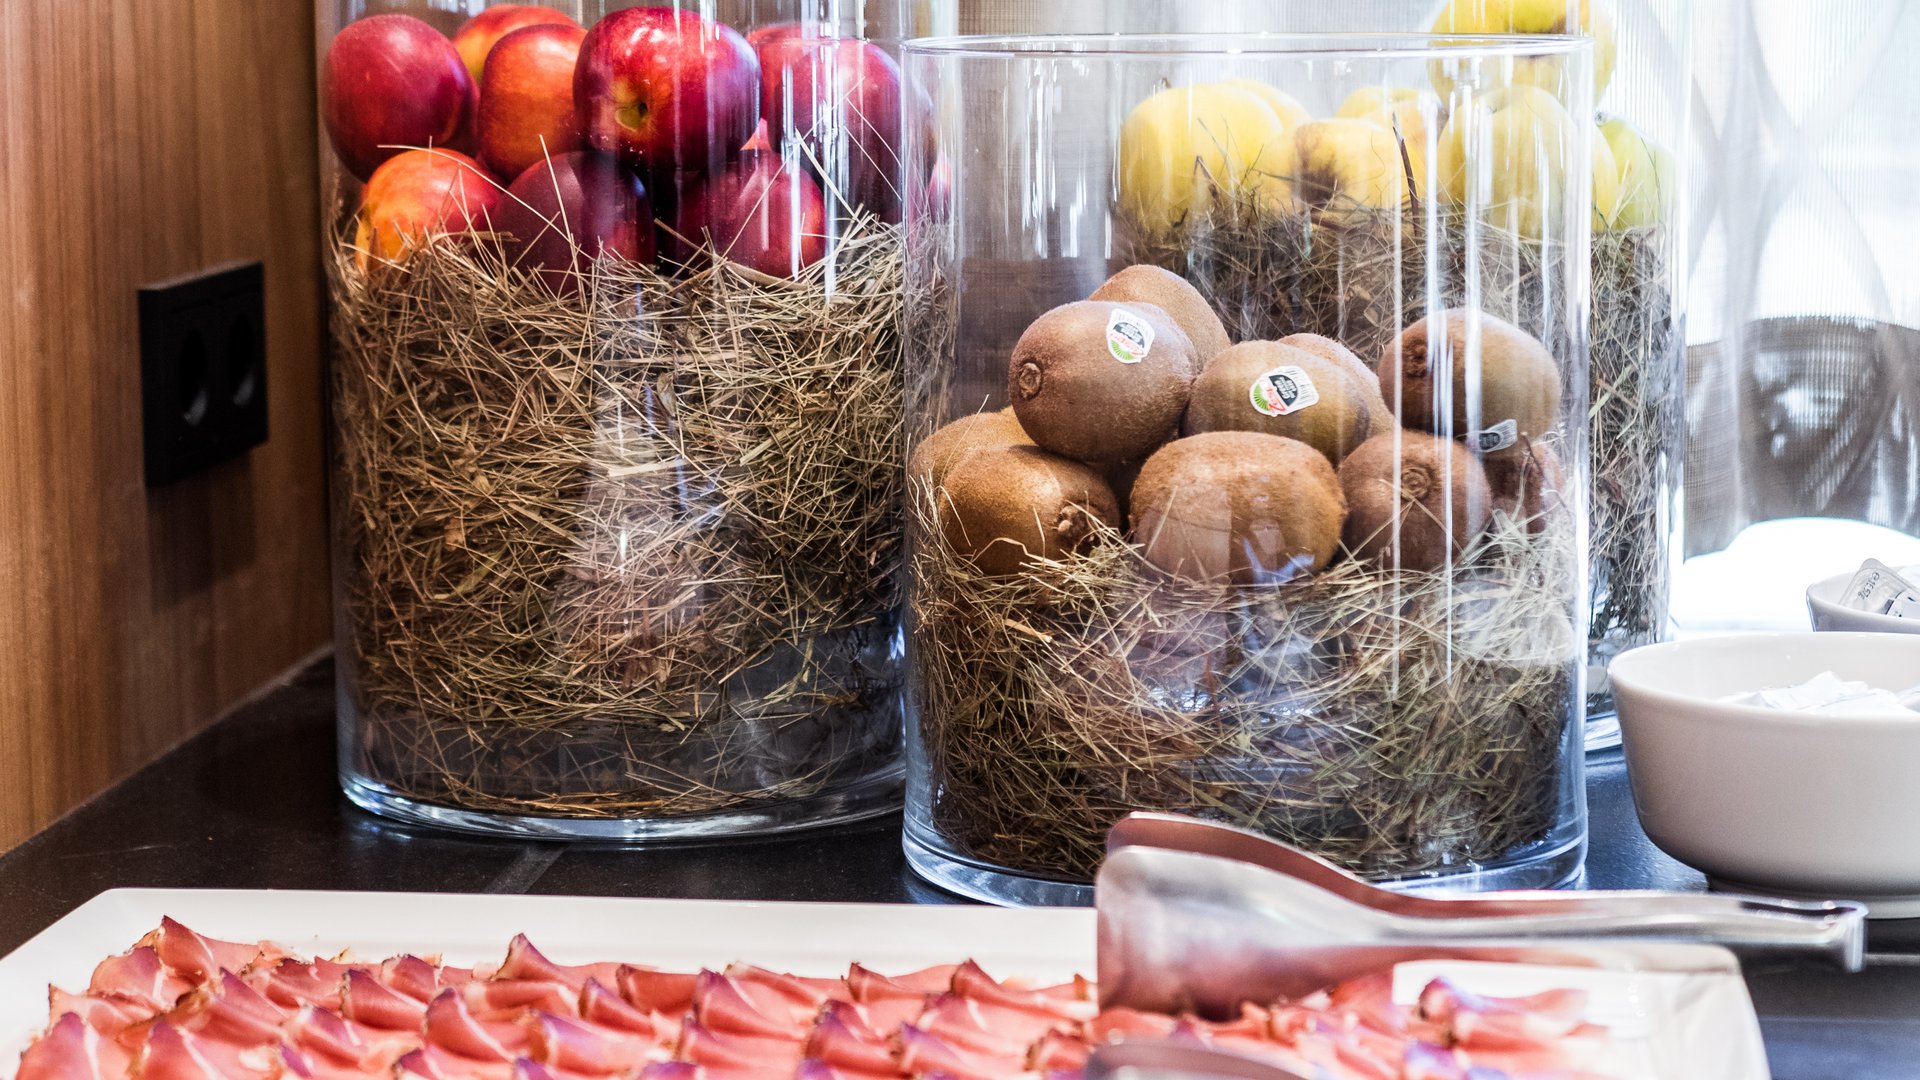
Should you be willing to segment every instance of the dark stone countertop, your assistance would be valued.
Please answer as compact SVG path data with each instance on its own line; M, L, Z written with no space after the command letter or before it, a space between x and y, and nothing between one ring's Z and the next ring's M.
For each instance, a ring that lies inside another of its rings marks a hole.
M766 841L637 850L458 836L387 824L350 807L335 787L332 665L322 661L260 698L0 858L0 954L9 951L96 894L114 887L271 888L483 892L862 902L957 902L913 877L899 848L897 817ZM1920 1077L1920 920L1873 925L1869 970L1853 976L1817 971L1750 973L1749 980L1779 1080L1893 1080ZM1702 877L1651 847L1633 815L1623 767L1616 756L1590 768L1591 844L1585 883L1590 888L1704 889Z

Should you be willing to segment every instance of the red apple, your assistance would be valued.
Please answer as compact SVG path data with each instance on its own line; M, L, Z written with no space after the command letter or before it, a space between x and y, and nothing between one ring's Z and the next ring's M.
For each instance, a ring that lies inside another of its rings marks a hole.
M747 156L712 175L690 177L681 187L674 229L693 244L708 238L719 253L732 261L772 276L793 277L825 256L826 241L825 199L818 185L803 170L784 164L775 155L759 154Z
M574 84L576 106L589 144L652 170L707 170L735 157L755 127L760 70L752 49L735 30L690 12L661 6L616 10L591 28L582 46Z
M534 164L514 181L502 206L492 216L507 256L514 264L537 271L550 287L563 294L575 291L592 258L613 257L634 263L651 264L656 256L653 214L644 182L631 169L609 158L579 150Z
M549 155L557 156L580 148L583 144L573 103L572 80L584 31L578 27L550 24L521 28L502 37L488 57L481 85L478 123L481 159L499 176L512 179Z
M364 270L376 258L397 264L422 243L436 235L490 229L492 216L500 206L504 194L476 160L453 150L429 149L403 151L380 165L368 181L363 194L356 239L360 264Z
M539 25L559 25L579 27L573 18L553 9L535 5L501 4L486 9L465 22L453 35L452 41L474 81L479 84L484 81L483 66L492 49L500 39L518 29Z
M381 163L406 149L458 145L470 123L473 101L473 84L456 50L444 35L416 17L387 13L362 19L346 25L330 44L322 68L323 117L333 145L344 166L357 177L367 180Z
M749 31L745 37L749 45L754 49L764 68L766 48L773 43L791 38L823 38L831 36L831 30L824 24L791 21L765 25Z
M766 44L762 59L762 110L776 151L797 139L805 149L801 156L841 197L872 209L886 220L898 222L901 212L902 80L900 68L886 52L870 42L849 38L827 39L787 36Z

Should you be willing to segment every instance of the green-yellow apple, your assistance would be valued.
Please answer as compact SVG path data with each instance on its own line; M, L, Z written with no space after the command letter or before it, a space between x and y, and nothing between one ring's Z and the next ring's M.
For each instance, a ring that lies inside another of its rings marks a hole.
M1439 138L1437 166L1441 194L1451 203L1471 208L1482 221L1529 238L1563 239L1569 168L1578 140L1586 139L1592 148L1592 202L1587 216L1593 227L1603 227L1612 216L1618 199L1618 171L1606 141L1594 125L1572 117L1553 94L1534 86L1518 86L1487 92L1455 110Z
M1208 214L1218 200L1231 203L1251 198L1261 210L1290 205L1292 176L1298 165L1290 130L1268 104L1246 90L1217 83L1164 89L1136 105L1123 124L1119 140L1118 182L1121 206L1133 219L1148 228L1167 230Z
M1667 219L1677 195L1677 172L1672 155L1624 119L1611 117L1600 125L1600 131L1611 151L1618 170L1619 198L1611 223L1615 228L1624 229L1651 227Z
M1432 23L1433 34L1493 35L1498 34L1575 34L1593 38L1594 100L1604 92L1614 68L1617 48L1613 19L1605 0L1450 0ZM1562 62L1556 55L1513 59L1506 70L1493 73L1493 81L1483 83L1477 89L1488 90L1500 84L1533 85L1552 90L1560 89ZM1452 62L1437 59L1430 64L1430 76L1443 95L1449 95L1460 74Z

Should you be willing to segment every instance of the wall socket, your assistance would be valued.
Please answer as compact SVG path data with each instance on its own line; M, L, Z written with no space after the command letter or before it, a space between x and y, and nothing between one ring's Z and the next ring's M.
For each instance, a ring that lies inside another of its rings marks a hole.
M139 326L146 484L151 487L171 483L243 453L267 439L264 269L258 261L224 266L139 288Z

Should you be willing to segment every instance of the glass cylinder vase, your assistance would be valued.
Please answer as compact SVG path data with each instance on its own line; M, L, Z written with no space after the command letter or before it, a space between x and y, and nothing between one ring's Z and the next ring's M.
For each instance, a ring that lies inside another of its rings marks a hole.
M657 6L433 4L320 0L326 256L331 307L334 537L341 781L356 804L393 818L491 832L637 842L776 831L877 814L897 805L900 777L900 630L902 115L910 110L893 50L901 4L798 0Z
M1692 0L1344 0L1217 0L1204 4L1177 4L1156 0L1076 0L1051 4L985 3L962 5L949 20L963 34L1358 32L1510 33L1579 32L1595 41L1595 125L1604 136L1594 153L1613 163L1617 190L1614 206L1596 219L1592 258L1590 410L1592 454L1588 749L1616 748L1620 737L1605 668L1622 651L1669 638L1672 573L1679 557L1681 468L1685 455L1686 333L1689 231L1684 215L1691 170Z
M907 46L907 81L935 98L932 113L909 123L909 153L934 157L933 170L908 182L908 858L924 877L969 896L1018 903L1084 902L1108 826L1130 810L1185 812L1262 831L1386 883L1547 887L1577 874L1586 837L1580 723L1584 691L1588 256L1597 205L1590 44L1572 38L1395 35L1119 36L922 39Z

